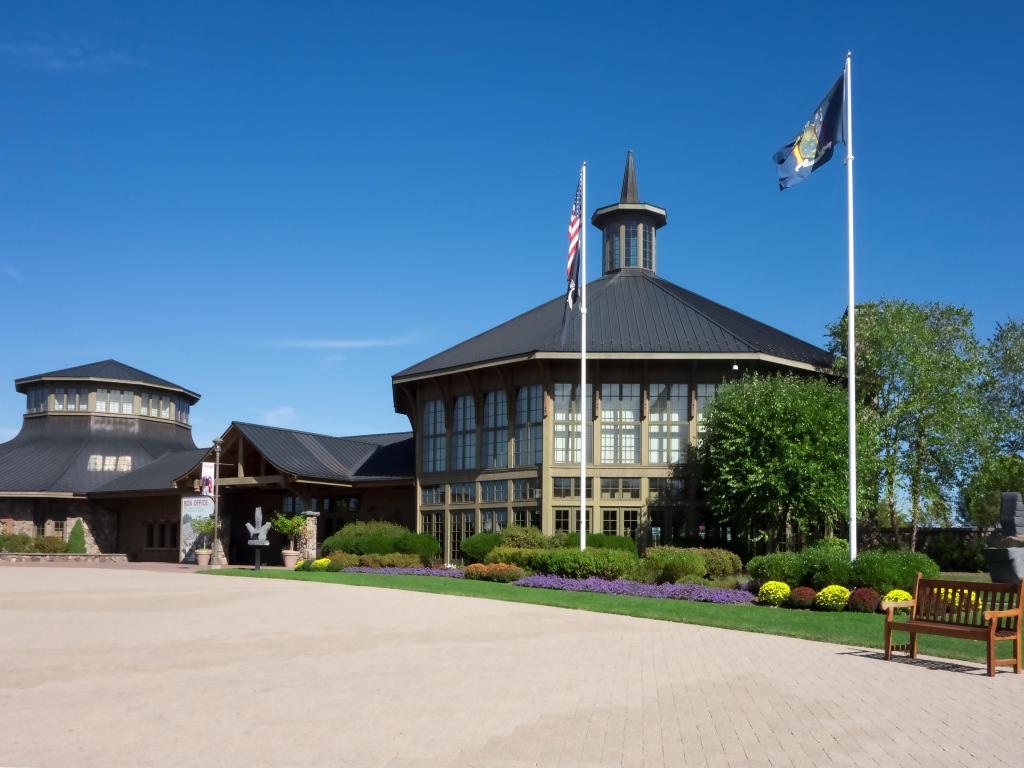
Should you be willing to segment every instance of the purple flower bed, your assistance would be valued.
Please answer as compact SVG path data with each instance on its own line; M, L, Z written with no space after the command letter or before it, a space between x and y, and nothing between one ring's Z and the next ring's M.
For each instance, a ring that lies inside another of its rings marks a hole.
M748 604L754 602L756 596L744 590L708 587L703 585L690 583L680 584L649 584L628 580L607 580L594 577L579 579L546 575L527 576L515 582L518 586L553 589L577 592L587 592L667 599L675 599L724 604Z
M464 576L463 571L457 569L417 567L384 567L376 568L360 566L343 568L344 573L365 573L370 574L393 575L437 576L462 579Z

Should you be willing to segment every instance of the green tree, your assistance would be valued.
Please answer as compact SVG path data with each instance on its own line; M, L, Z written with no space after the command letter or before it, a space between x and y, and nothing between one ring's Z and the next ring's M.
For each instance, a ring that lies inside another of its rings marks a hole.
M271 522L274 530L281 534L289 540L289 550L296 550L296 540L301 534L305 525L305 517L301 513L290 517L279 512L275 511L274 515Z
M859 397L870 404L877 415L879 458L878 483L897 544L901 522L908 516L911 526L910 548L915 549L918 524L924 521L951 522L953 507L950 500L963 479L973 471L985 449L991 424L981 398L982 350L974 334L972 313L964 308L938 303L918 304L897 300L886 300L857 307L857 384ZM846 368L846 316L828 328L837 368Z
M700 453L702 484L713 512L738 530L746 530L752 541L765 540L771 549L786 539L791 530L800 535L835 525L845 518L848 507L848 464L847 397L844 387L819 378L807 378L790 375L765 376L753 374L719 388L706 416L706 429ZM874 452L873 427L865 422L858 454L869 470L863 477L871 477ZM859 484L862 498L857 503L870 502L869 484Z
M1024 323L1012 319L1003 324L999 324L985 348L987 367L983 388L985 401L990 411L994 426L993 442L996 449L1007 454L1018 454L1024 452Z
M966 522L982 530L993 528L999 524L1000 512L1000 492L1018 492L1024 494L1024 457L1017 455L1003 455L984 460L965 487L961 499L961 513Z

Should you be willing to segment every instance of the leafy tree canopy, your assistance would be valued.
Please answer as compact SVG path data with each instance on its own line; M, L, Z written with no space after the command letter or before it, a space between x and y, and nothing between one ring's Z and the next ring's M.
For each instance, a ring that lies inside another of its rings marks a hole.
M847 394L844 388L825 379L782 375L765 376L754 374L719 387L709 409L701 452L702 482L710 505L717 515L741 530L748 529L752 539L782 540L789 525L804 532L845 519L848 502ZM873 479L874 434L871 424L862 420L858 454L865 466L861 476ZM865 500L872 494L862 491Z

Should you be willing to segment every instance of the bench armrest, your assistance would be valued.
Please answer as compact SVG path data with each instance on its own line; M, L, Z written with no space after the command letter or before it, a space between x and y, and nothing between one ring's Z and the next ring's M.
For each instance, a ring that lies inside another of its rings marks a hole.
M1018 607L1014 609L994 610L986 611L982 614L985 621L991 621L994 619L1019 617L1021 614L1021 608Z
M880 605L882 610L888 610L900 608L913 608L916 604L916 599L909 599L911 600L897 601L882 601Z

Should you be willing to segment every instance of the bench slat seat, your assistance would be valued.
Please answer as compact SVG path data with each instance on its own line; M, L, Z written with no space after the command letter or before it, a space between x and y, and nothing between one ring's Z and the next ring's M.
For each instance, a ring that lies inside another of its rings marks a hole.
M1022 605L1024 601L1024 582L1016 584L985 583L924 579L918 572L915 583L913 600L894 603L883 603L882 608L886 610L885 631L885 659L891 660L893 650L907 650L912 658L917 656L917 635L926 634L984 641L988 644L987 670L990 677L994 675L996 666L1013 666L1015 673L1021 673L1021 645ZM1007 659L996 659L996 641L1013 641L1014 657ZM893 646L892 632L908 632L911 638L906 645ZM911 614L907 620L896 620L895 609L910 608Z

